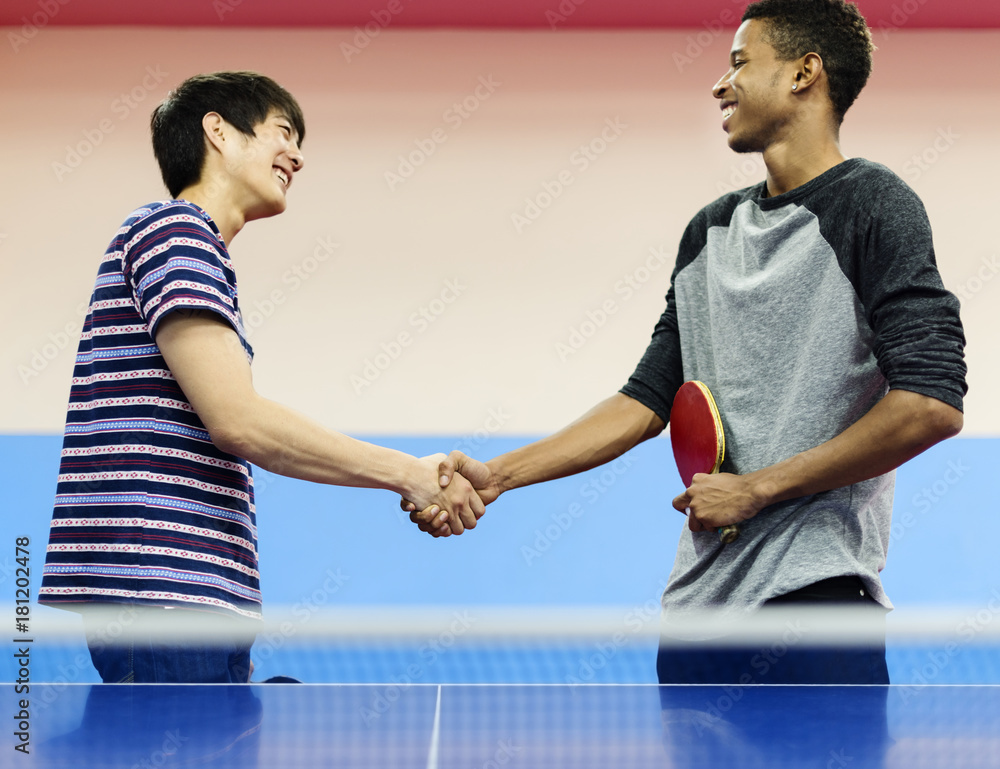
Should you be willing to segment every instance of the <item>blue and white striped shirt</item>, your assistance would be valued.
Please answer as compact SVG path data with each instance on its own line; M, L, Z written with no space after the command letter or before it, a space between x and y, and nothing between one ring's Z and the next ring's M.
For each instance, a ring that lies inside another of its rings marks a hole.
M252 474L248 462L218 449L176 382L154 341L158 324L173 310L208 310L219 314L235 329L250 360L252 356L240 316L235 275L219 230L204 211L187 201L157 202L134 211L117 232L100 266L76 358L40 603L68 608L84 603L126 603L193 608L259 619L260 593Z

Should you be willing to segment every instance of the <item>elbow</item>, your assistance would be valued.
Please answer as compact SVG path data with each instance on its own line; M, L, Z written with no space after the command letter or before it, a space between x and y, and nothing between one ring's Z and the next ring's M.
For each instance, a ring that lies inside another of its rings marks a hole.
M946 429L948 438L956 436L960 433L964 426L964 416L962 412L955 408L948 406L949 412L948 421Z
M248 459L250 442L244 432L229 425L216 425L207 428L213 445L222 452L233 455L242 459Z
M258 442L254 440L248 419L240 418L237 414L228 413L209 420L203 420L212 443L216 448L223 452L248 461L253 461L253 448Z
M961 411L945 403L929 398L929 402L922 420L926 426L932 442L936 443L958 435L964 426L964 417Z

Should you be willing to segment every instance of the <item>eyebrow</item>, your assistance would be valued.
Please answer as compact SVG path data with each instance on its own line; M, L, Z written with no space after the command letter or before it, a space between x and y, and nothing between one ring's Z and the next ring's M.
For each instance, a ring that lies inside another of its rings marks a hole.
M730 60L732 61L741 56L745 54L745 48L735 49L731 50L730 55Z

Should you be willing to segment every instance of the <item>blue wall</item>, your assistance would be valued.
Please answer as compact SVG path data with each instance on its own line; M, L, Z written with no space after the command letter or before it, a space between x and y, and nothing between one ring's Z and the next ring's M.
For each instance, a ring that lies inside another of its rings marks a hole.
M511 492L492 505L474 532L438 541L416 530L387 492L322 487L264 473L257 473L259 536L265 606L289 605L311 613L325 606L394 605L608 605L637 608L654 605L670 569L683 518L668 505L680 488L667 440L648 442L616 462L583 475ZM997 511L992 479L1000 457L1000 439L954 439L938 446L907 464L898 472L893 537L883 583L897 607L961 606L993 622L1000 619L984 608L1000 596L1000 572L991 538ZM384 649L375 653L350 643L333 656L330 648L295 638L274 645L260 638L254 652L259 673L297 675L307 680L394 680L416 660L427 680L505 680L501 665L511 665L519 679L563 681L579 672L593 651L589 642L552 653L545 671L536 671L535 657L502 648L486 654L454 650L428 669L414 649ZM14 537L31 537L33 586L39 584L60 446L57 436L0 436L0 466L7 497L3 519L4 551L0 551L0 605L13 603ZM996 653L956 638L959 648L942 669L939 652L921 647L889 649L890 672L895 683L920 682L928 669L942 682L1000 682ZM39 638L32 663L34 681L97 681L81 642L52 643ZM652 648L636 640L618 652L595 681L653 681ZM420 456L457 445L451 438L380 438L380 442ZM482 445L476 455L487 458L527 442L527 438L496 438ZM10 680L10 664L0 664L0 680ZM36 606L34 612L56 611Z
M417 531L388 492L318 486L258 471L256 475L262 580L266 604L296 604L327 585L328 601L343 605L390 604L604 604L628 606L657 595L669 572L683 519L669 504L680 488L667 440L657 439L643 444L620 460L586 474L508 493L489 508L475 532L437 541ZM897 607L921 605L983 605L1000 586L1000 570L991 536L999 517L993 478L1000 463L1000 439L956 439L940 444L898 471L893 539L883 582ZM31 536L35 580L40 579L61 440L53 436L0 436L0 470L6 497L2 528L9 552L0 552L0 578L9 585L14 536ZM418 455L449 449L458 442L448 438L379 438L379 442ZM478 456L487 458L527 442L529 438L494 438L481 445ZM12 602L14 592L4 589L0 603Z

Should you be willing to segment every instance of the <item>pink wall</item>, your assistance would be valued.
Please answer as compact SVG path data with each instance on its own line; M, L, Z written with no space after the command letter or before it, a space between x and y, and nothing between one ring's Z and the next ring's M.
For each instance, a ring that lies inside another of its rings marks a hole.
M388 29L350 56L340 46L353 40L354 30L159 30L46 28L20 49L0 48L0 103L4 104L3 185L0 191L0 268L7 292L0 319L14 334L0 351L0 432L59 432L77 335L100 254L121 220L135 206L163 195L148 145L148 113L173 84L199 71L253 67L278 79L300 98L307 115L306 167L291 191L289 211L277 219L250 224L232 248L257 355L254 373L260 390L349 433L463 434L499 422L499 433L534 434L558 428L622 385L641 354L661 307L677 242L688 219L722 190L761 179L760 159L728 151L709 89L725 67L731 32L444 32ZM988 89L1000 57L1000 32L927 32L878 30L875 75L843 127L844 153L880 161L897 172L921 194L931 215L943 278L963 299L970 372L966 435L1000 434L1000 412L991 393L1000 365L995 336L1000 287L1000 255L993 232L1000 161L996 140L1000 106ZM666 255L627 298L618 288L627 277L641 277L652 253ZM567 351L587 321L614 307L578 350ZM533 214L527 203L562 187L530 225L513 217ZM406 179L400 155L420 163Z

